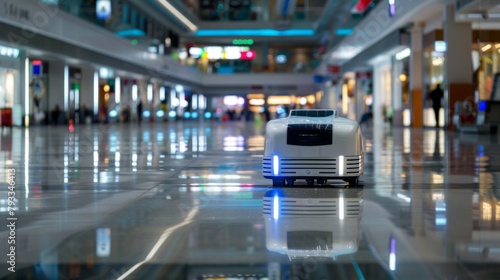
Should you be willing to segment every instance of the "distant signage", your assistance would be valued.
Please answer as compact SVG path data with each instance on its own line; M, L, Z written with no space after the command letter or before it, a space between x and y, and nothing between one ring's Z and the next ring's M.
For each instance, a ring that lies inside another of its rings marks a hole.
M5 2L2 9L0 9L3 13L3 16L14 18L22 20L30 20L30 11L26 8L18 5L18 3L12 3L5 1Z
M313 80L314 78L314 83L323 83L325 79L324 80L324 76L320 75L314 75Z
M13 58L17 58L19 56L20 50L18 49L5 46L0 45L0 54L1 56L5 56Z
M328 68L328 73L331 74L335 75L340 73L341 69L342 68L338 65L329 65Z
M434 44L434 50L437 52L446 52L447 48L446 42L444 41L435 41Z
M371 4L372 4L373 0L358 0L353 8L352 7L351 13L354 14L363 14L367 11Z
M389 16L391 17L395 16L396 12L396 5L395 1L397 0L388 0L389 4L388 2L389 12Z
M111 15L111 4L110 0L97 0L96 4L96 8L97 18L100 19L109 19Z
M97 228L96 231L96 253L97 257L108 257L110 256L111 248L111 240L110 236L112 231L108 228Z

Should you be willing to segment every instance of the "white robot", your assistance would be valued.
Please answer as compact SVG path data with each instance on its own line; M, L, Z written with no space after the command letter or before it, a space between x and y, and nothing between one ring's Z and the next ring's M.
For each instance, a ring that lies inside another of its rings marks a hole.
M268 250L279 253L288 255L290 260L295 260L313 257L315 258L335 260L340 256L357 252L359 245L361 216L362 212L363 196L362 190L358 189L304 189L288 188L286 189L274 189L267 192L263 199L263 213L265 221L266 239L266 246Z
M269 121L266 126L265 149L263 160L263 177L273 180L273 186L293 185L296 179L305 179L308 185L313 185L316 178L318 184L326 184L328 179L341 179L348 182L350 186L357 186L359 177L363 174L363 164L364 160L362 138L359 125L356 121L339 117L336 110L312 109L314 110L291 110L289 117Z

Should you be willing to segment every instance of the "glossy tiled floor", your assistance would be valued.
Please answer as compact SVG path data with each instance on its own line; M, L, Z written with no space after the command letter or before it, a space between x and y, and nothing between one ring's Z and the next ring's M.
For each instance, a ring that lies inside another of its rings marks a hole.
M500 148L498 136L462 135L441 130L389 129L364 129L366 160L363 188L346 189L343 182L331 181L328 187L306 187L305 182L294 188L270 188L270 181L260 177L264 139L262 127L241 123L190 123L182 123L77 127L72 133L65 127L35 127L28 129L2 129L0 159L2 179L0 194L1 251L0 278L11 279L333 279L500 279ZM16 272L7 271L8 237L8 210L15 210ZM7 171L15 168L15 207L8 209Z

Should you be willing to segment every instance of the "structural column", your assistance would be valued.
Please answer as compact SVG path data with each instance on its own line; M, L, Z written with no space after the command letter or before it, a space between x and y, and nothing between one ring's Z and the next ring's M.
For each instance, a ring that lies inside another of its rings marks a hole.
M332 84L328 85L325 85L323 91L324 92L323 97L322 97L320 106L321 108L330 109L336 109L336 104L337 88L338 88L337 84Z
M94 81L94 73L95 73L94 69L82 67L81 71L82 73L82 77L81 81L82 85L80 91L80 111L81 113L85 107L93 112L94 102L94 86L95 88Z
M422 53L423 45L423 23L415 23L414 27L411 30L411 46L410 69L410 83L411 101L412 123L413 127L421 128L423 125L423 107L425 96L423 96L423 51Z
M391 76L392 78L391 84L392 92L392 101L391 105L393 109L394 113L393 124L394 126L399 127L403 126L403 113L402 90L402 85L399 77L402 71L402 62L394 59L392 62Z
M390 67L390 59L385 59L383 60L379 60L372 64L373 66L373 94L372 92L373 104L372 102L373 112L374 116L373 121L375 127L379 126L383 124L383 110L384 106L392 106L386 99L384 92L386 90L384 84L386 81L383 74L386 68L386 67Z
M14 95L14 106L12 116L13 125L22 125L29 126L30 113L30 109L32 105L31 98L29 90L30 76L28 57L27 57L25 52L23 50L20 57L20 68L19 66L20 74L20 94L19 98ZM15 112L20 111L22 112Z
M49 105L49 109L52 110L57 104L61 110L65 112L61 115L66 116L67 112L65 110L67 103L65 106L65 100L64 96L65 92L64 71L65 64L61 61L49 61L49 65L48 69L49 79L47 93Z
M451 125L452 117L454 113L454 106L455 102L467 99L474 100L474 93L471 51L472 53L472 27L470 22L455 22L455 10L453 5L445 5L444 10L444 37L446 42L447 48L445 60L445 86L445 97L447 96L448 117L447 122Z

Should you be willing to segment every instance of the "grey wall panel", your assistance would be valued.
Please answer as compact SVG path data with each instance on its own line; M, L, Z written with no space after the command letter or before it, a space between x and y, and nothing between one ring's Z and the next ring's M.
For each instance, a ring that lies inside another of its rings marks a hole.
M381 40L370 47L366 49L353 58L342 65L342 72L349 72L372 67L368 63L368 61L375 57L399 46L406 42L401 39L404 37L401 31L397 30L388 35Z

